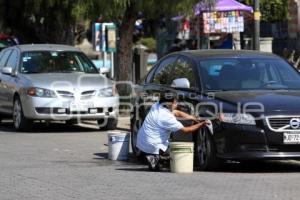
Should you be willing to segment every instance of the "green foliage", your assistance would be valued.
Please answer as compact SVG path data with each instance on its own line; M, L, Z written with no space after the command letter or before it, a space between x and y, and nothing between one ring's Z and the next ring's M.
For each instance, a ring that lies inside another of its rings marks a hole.
M288 17L288 1L286 0L261 0L261 4L262 18L263 21L269 21L271 22L275 21L279 21L286 20Z
M270 22L279 21L283 21L288 19L288 0L260 0L260 9L262 16L261 20L263 21ZM253 6L254 4L254 0L241 0L239 1L248 5Z
M195 85L195 79L192 67L189 63L183 60L180 59L176 62L171 62L168 64L160 71L156 74L153 80L154 83L158 84L167 85L171 86L172 82L177 78L186 78L190 81L191 87L192 89Z
M154 38L150 37L143 37L139 39L136 43L137 45L140 44L141 44L147 47L148 49L148 51L154 52L156 48L156 40Z
M126 9L132 4L136 12L141 11L146 14L148 18L158 18L160 14L164 14L166 16L173 16L178 14L179 12L184 13L192 13L194 5L200 1L198 0L141 0L99 0L95 1L90 9L93 10L90 14L102 14L108 18L113 19L117 16L122 18ZM215 2L215 0L203 0L200 2L210 3L210 4Z

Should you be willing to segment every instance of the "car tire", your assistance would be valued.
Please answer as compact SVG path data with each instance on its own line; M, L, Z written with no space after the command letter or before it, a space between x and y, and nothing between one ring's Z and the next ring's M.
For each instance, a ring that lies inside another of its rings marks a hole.
M137 137L138 131L141 126L141 123L139 119L138 121L134 115L131 120L130 126L131 132L131 145L133 153L138 159L141 159L142 155L141 151L136 147L137 141Z
M202 171L215 170L219 168L221 163L221 160L217 158L216 152L217 153L215 144L209 130L205 127L198 130L197 134L194 135L195 149L195 161L197 169L201 170Z
M118 120L119 119L113 118L106 118L108 119L103 119L97 120L99 127L102 130L113 130L117 128ZM105 124L103 123L106 122Z
M74 125L78 124L80 122L76 119L73 119L65 121L66 124L71 126Z
M27 119L24 115L21 102L19 97L16 97L13 104L13 121L14 127L16 131L30 131L32 129L33 121L29 119Z

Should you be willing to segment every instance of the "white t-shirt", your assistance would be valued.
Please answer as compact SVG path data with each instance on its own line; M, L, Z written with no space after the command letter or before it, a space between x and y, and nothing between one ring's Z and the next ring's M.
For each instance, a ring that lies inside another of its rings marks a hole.
M142 151L146 153L153 154L159 154L159 149L166 151L168 147L169 143L169 139L171 132L175 132L183 128L183 126L175 117L170 110L169 110L158 103L155 103L151 108L143 123L142 127L139 129L137 137L137 147Z

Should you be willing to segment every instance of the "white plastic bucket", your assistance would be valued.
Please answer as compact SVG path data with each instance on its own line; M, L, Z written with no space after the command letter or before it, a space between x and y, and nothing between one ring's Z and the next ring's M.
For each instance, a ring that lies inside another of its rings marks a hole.
M108 158L111 160L126 160L128 159L129 149L129 133L119 132L115 132L113 133L109 133L108 136Z
M176 173L191 173L193 172L194 148L194 143L190 142L171 142L170 145L170 164L171 172Z

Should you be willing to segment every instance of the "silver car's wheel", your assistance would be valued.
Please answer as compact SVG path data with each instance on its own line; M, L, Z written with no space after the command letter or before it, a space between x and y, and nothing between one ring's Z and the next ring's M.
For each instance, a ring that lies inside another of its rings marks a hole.
M26 118L23 113L21 102L19 98L16 98L13 105L13 120L14 128L18 131L27 131L31 129L32 127L32 120L26 119Z
M106 119L101 119L97 120L99 127L102 130L115 130L117 128L118 120L117 118L108 118Z
M20 101L18 99L16 100L15 100L13 113L13 117L14 127L17 129L19 129L21 124L21 116L22 114Z

